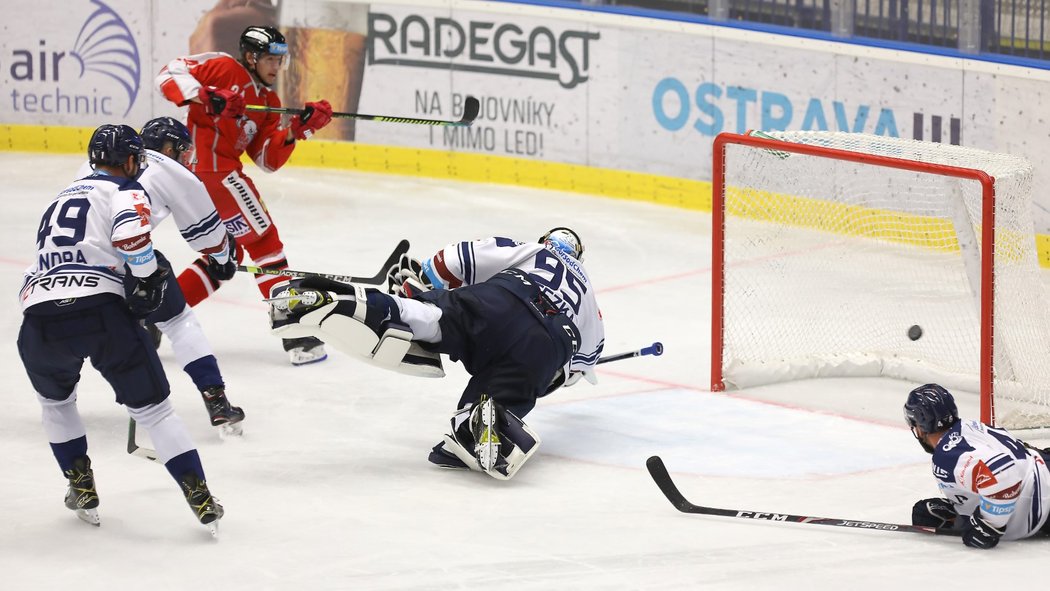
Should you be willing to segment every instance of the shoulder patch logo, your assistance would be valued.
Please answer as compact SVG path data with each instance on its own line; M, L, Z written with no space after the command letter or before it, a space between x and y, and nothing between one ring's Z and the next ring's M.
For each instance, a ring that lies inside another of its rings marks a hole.
M998 483L995 477L991 471L983 461L979 461L974 467L972 473L972 481L973 491L976 492L980 489L991 487Z

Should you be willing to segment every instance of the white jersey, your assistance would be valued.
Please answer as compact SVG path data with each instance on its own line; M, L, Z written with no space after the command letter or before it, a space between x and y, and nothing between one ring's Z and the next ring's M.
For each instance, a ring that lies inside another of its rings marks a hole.
M1050 513L1050 472L1042 457L1036 452L1030 452L1017 440L1004 430L987 426L977 421L959 421L939 441L933 452L933 473L943 494L955 507L960 516L969 517L979 506L982 519L1003 532L1003 540L1020 539L1033 534L1045 524Z
M76 298L108 293L125 296L123 281L126 263L136 277L147 277L157 270L157 265L150 238L150 199L139 182L126 178L98 174L75 182L60 193L44 212L37 234L37 261L26 270L20 298L23 309L42 302Z
M154 228L171 214L183 239L196 251L207 254L218 253L225 249L226 229L204 185L193 173L180 163L154 150L146 150L148 168L144 169L138 180L151 199L151 223ZM94 174L90 164L84 163L77 172L81 178Z
M595 290L580 262L565 253L538 243L522 243L506 238L494 237L475 241L450 244L422 264L423 272L435 287L449 289L484 282L504 269L516 268L529 274L548 298L569 318L580 332L581 342L577 352L570 361L569 370L580 371L591 368L596 364L604 345L604 329L602 317L595 296Z

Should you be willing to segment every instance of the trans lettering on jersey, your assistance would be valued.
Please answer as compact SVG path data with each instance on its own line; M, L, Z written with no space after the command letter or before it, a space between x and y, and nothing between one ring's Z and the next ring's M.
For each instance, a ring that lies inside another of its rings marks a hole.
M34 287L50 292L54 289L71 288L93 288L99 286L99 279L97 276L77 275L56 275L58 276L45 277L37 281L34 285Z

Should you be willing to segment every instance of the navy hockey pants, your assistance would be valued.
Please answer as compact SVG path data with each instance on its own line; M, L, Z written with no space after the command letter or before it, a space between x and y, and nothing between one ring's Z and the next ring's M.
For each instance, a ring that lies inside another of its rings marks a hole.
M447 354L452 361L460 361L471 376L459 402L459 407L478 401L482 394L486 394L520 418L532 410L538 397L542 397L557 371L567 362L573 353L572 344L564 331L544 318L521 296L536 297L532 290L522 291L512 284L494 279L453 290L435 290L421 294L418 299L432 303L442 310L440 324L443 339L438 344L418 343L429 350ZM561 320L568 321L563 315L559 315Z
M79 299L62 307L54 301L37 304L26 310L18 338L18 350L33 387L43 397L54 400L66 400L79 382L84 359L88 359L114 389L117 402L133 409L161 402L168 397L170 390L164 371L149 334L130 313L121 297L113 294L102 294Z

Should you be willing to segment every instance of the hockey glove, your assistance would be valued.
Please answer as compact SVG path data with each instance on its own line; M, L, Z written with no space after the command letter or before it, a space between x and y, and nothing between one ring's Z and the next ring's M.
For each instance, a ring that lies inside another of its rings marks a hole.
M962 535L963 542L967 547L982 549L990 549L995 547L998 543L1000 538L1004 532L991 526L990 524L980 517L980 509L978 509L968 520Z
M228 257L223 264L219 262L209 254L206 269L207 274L213 279L217 281L226 281L231 279L235 276L239 262L237 244L235 238L231 233L227 232L227 241L228 247L227 251Z
M225 118L236 118L242 116L245 112L245 102L243 96L231 90L217 88L213 86L200 88L198 97L205 108L206 113L211 116L219 116Z
M391 267L387 275L388 293L402 297L411 298L422 293L433 289L433 285L427 276L422 273L422 266L419 260L403 254L398 264Z
M949 528L953 527L957 514L952 504L945 499L937 497L920 500L914 504L912 511L912 524L916 526L943 528Z
M305 140L309 138L317 131L321 129L330 123L332 119L333 110L327 100L322 100L318 102L308 102L301 114L294 117L291 123L291 128L296 140Z
M137 278L130 291L126 296L126 304L133 315L137 318L144 318L159 308L163 301L167 285L169 271L167 267L161 266L150 276L143 278Z

